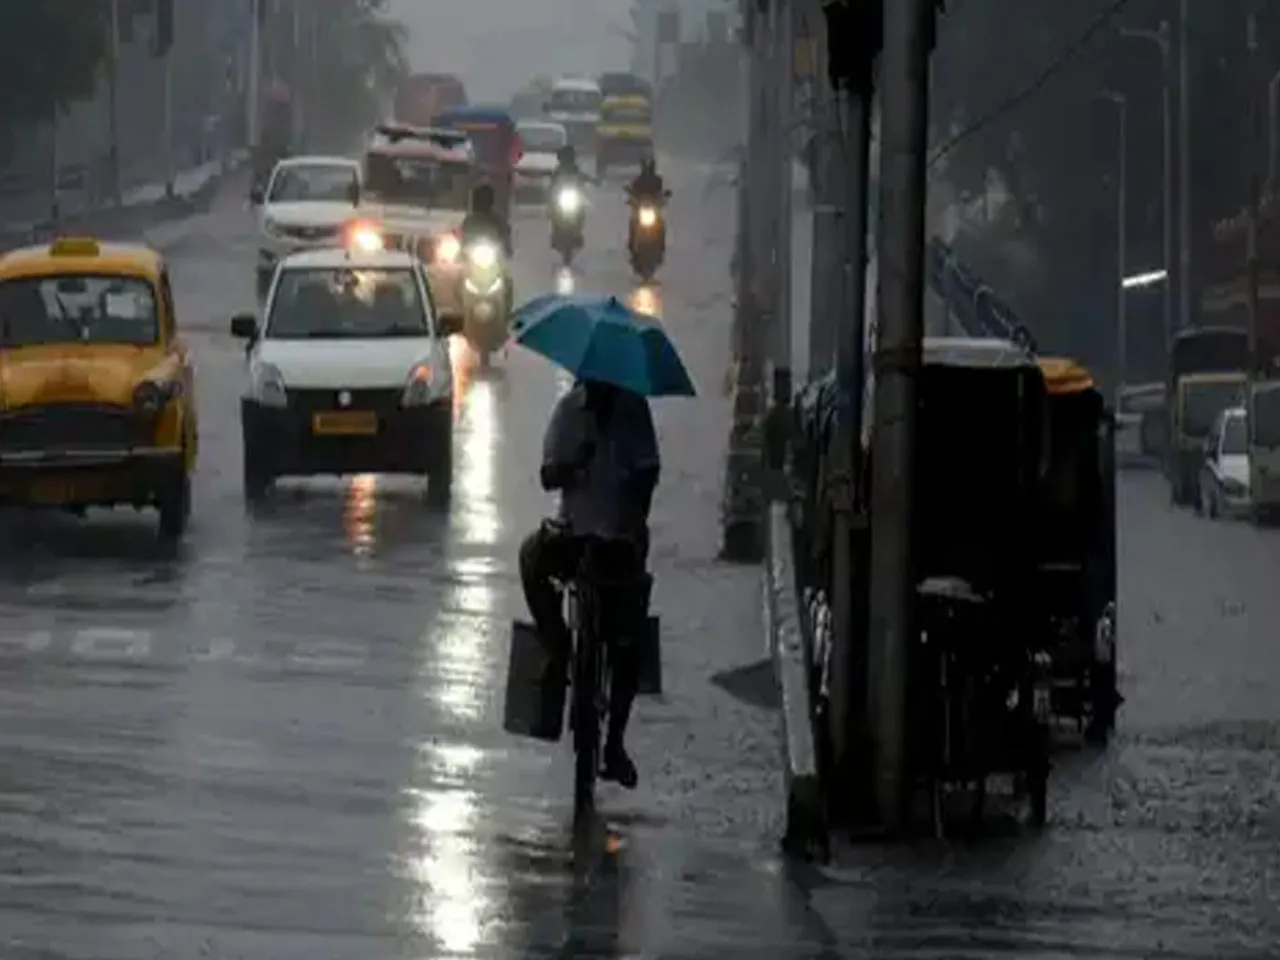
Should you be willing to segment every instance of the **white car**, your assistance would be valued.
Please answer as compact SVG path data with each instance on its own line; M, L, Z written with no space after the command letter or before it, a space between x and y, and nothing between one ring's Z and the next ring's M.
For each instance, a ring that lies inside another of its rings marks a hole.
M345 224L353 218L361 190L361 169L358 160L334 156L296 156L280 161L274 169L265 189L251 198L258 207L260 240L256 276L257 293L260 300L266 295L278 261L295 251L335 245Z
M517 130L524 153L514 169L516 201L535 202L544 202L553 175L558 166L558 152L569 143L568 134L563 124L545 121L527 120L517 124Z
M1251 511L1248 433L1245 408L1233 407L1219 413L1205 441L1205 455L1199 479L1199 491L1198 512L1211 519L1223 517L1248 515Z
M241 400L245 496L249 501L260 499L278 477L375 473L426 475L432 496L449 494L453 454L453 381L446 338L460 326L457 318L437 314L421 262L410 252L382 250L375 237L367 244L291 254L280 262L259 321L253 314L232 319L231 334L247 341L247 376Z

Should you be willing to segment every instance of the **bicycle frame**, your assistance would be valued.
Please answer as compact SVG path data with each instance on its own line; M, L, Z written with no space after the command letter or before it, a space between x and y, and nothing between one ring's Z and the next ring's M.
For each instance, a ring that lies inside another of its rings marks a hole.
M602 635L601 600L597 586L579 573L566 586L568 621L573 642L572 699L571 711L575 759L574 803L576 817L594 807L594 789L601 765L601 731L608 714L609 671L608 645Z

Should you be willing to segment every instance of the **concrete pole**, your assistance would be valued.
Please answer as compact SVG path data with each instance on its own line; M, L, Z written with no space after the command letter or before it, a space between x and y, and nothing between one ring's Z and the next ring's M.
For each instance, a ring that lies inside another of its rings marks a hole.
M1181 330L1190 327L1192 320L1191 235L1191 119L1190 98L1191 94L1189 49L1191 41L1189 0L1180 0L1179 13L1179 121L1178 125L1179 149L1179 325Z
M1258 368L1260 357L1258 337L1260 328L1260 266L1258 240L1262 184L1261 166L1263 162L1261 113L1259 100L1261 83L1257 9L1257 0L1251 0L1248 12L1246 41L1250 82L1248 103L1250 124L1250 139L1246 149L1249 160L1249 184L1247 226L1247 277L1248 331L1251 375Z
M771 417L774 425L771 469L780 472L785 469L786 441L793 387L791 305L792 289L793 141L795 85L794 81L795 63L794 53L798 7L796 0L772 0L773 40L773 105L771 154L773 183L769 198L774 224L772 235L774 247L771 346ZM784 488L779 484L774 491L781 496Z
M812 80L813 144L814 156L812 166L813 192L809 330L807 367L809 380L819 380L833 368L836 349L836 328L839 311L839 259L836 244L839 236L840 192L844 179L839 150L840 129L835 112L838 108L835 94L828 80L827 36L825 22L819 8L812 33L815 38L815 74Z
M916 639L914 629L913 541L916 401L924 327L924 258L928 105L929 41L935 9L934 0L901 0L885 5L882 66L880 239L876 249L880 260L871 496L874 534L871 547L868 688L871 717L875 792L879 817L891 831L902 826L907 810L906 704L908 656Z
M1268 105L1267 136L1267 192L1269 197L1280 185L1280 130L1278 126L1280 119L1277 114L1280 109L1280 70L1269 79L1267 101Z
M254 152L260 145L260 118L262 56L261 43L261 28L262 6L265 0L250 0L250 23L247 79L245 97L248 148Z

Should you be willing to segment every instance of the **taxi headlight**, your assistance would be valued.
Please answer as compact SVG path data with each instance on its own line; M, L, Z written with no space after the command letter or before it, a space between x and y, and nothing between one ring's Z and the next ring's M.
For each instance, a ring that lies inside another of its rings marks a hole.
M498 250L494 244L486 242L479 242L471 246L469 253L469 258L472 264L481 269L490 269L498 263Z
M639 209L638 216L639 223L642 228L648 229L654 227L658 221L657 211L653 207L645 206Z
M581 209L582 197L579 191L573 188L566 188L559 191L556 197L556 205L559 212L566 215L576 214Z
M259 365L254 376L252 398L262 405L281 408L287 406L287 393L283 376L279 369L272 364L264 363Z
M135 410L147 416L154 416L161 412L173 394L172 385L165 383L151 380L147 380L138 384L134 390L132 400Z
M401 398L401 405L405 407L422 406L431 402L435 399L432 384L433 372L430 365L425 363L420 363L415 365L409 374L405 388Z
M451 264L456 262L461 252L461 245L459 239L451 234L445 234L440 238L435 251L435 262L443 264Z

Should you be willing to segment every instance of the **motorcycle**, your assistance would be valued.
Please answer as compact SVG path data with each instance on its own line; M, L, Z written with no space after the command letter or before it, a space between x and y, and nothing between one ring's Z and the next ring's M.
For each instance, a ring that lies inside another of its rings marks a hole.
M464 336L479 356L481 369L488 369L491 355L506 343L508 322L511 310L511 292L507 267L501 246L495 241L483 239L474 241L464 249L465 265L463 288Z
M662 202L671 197L670 191L665 191L661 201L655 202L647 198L631 196L628 201L631 210L628 249L632 269L643 282L650 282L663 263L665 252L665 221Z
M552 223L551 246L561 257L565 267L571 266L574 257L584 244L585 197L580 187L572 183L563 183L556 186L552 199Z

